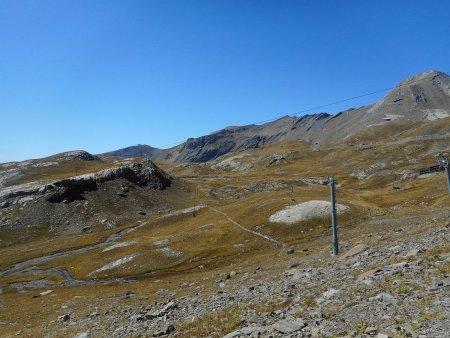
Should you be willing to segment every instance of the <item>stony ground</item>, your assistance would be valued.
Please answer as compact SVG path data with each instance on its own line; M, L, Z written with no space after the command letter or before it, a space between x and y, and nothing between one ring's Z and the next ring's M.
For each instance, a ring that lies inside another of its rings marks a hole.
M61 329L70 328L70 332L78 332L74 337L144 337L148 336L199 337L342 337L447 337L450 330L450 213L444 211L429 219L410 217L394 220L387 218L381 218L374 220L379 225L385 222L386 228L341 243L341 254L332 258L327 247L313 254L296 246L293 251L282 248L274 253L273 265L268 261L239 267L228 271L222 270L206 274L202 278L174 287L167 283L161 286L151 299L134 292L131 284L129 291L112 295L107 298L98 297L80 316L80 311L73 312L69 306L62 306L60 315L50 327ZM43 294L42 298L52 296Z

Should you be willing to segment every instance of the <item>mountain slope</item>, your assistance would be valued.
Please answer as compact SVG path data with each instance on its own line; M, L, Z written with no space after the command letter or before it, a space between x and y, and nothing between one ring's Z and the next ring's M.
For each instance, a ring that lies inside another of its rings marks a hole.
M365 129L385 124L398 125L400 129L405 130L411 128L415 122L436 120L450 116L450 77L444 73L431 70L409 78L403 81L387 94L384 98L373 104L353 109L349 109L334 115L322 113L298 117L292 116L285 116L272 122L259 125L236 126L228 127L205 136L189 139L185 142L173 148L161 150L146 146L131 147L108 153L110 155L130 157L135 156L142 156L157 160L164 160L176 162L204 162L212 160L230 152L242 151L286 140L301 140L311 143L318 143L323 144L343 140L348 136Z
M106 156L129 157L137 157L152 158L156 158L160 156L164 151L160 149L149 146L147 145L140 144L124 148L109 152L100 155Z

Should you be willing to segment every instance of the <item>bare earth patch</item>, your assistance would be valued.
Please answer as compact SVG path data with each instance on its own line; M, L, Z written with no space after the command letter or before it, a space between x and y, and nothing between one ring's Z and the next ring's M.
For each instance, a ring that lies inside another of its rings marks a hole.
M288 224L316 217L322 217L330 214L331 211L330 202L318 200L314 200L292 206L289 206L273 214L269 218L270 222L279 223L286 223ZM336 211L339 213L345 212L348 208L347 206L340 204L336 204Z

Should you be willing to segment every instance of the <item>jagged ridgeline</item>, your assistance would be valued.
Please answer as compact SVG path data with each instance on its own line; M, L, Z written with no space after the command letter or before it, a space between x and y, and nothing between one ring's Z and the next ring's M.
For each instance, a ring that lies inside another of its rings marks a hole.
M128 157L135 156L141 156L156 160L165 160L177 162L204 162L212 160L230 152L241 151L288 140L298 140L320 144L341 141L348 136L368 128L389 123L400 126L402 130L410 128L414 123L431 121L440 119L450 116L450 78L447 74L437 71L431 70L409 78L401 82L382 99L376 103L356 108L352 108L334 115L322 113L300 116L285 116L272 122L259 125L237 126L229 127L211 134L197 138L192 138L177 146L169 149L159 149L143 145L134 146L110 152L104 155Z

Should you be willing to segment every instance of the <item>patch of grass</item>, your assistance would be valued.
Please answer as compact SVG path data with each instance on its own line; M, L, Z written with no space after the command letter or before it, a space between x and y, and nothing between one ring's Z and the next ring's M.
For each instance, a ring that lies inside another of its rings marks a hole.
M273 311L286 308L290 305L291 301L287 300L280 303L275 302L243 304L235 305L225 310L216 312L209 313L193 321L182 323L179 327L179 331L185 333L190 336L205 337L209 336L214 337L221 337L237 329L242 322L242 318L245 318L247 313L269 313Z
M111 163L96 161L61 161L58 166L42 167L31 167L13 184L20 184L43 180L53 180L62 179L78 175L81 175L98 171L111 167Z
M368 326L363 320L358 320L354 325L356 331L359 333L363 334Z
M409 283L405 284L401 284L394 288L394 292L398 294L408 294L419 289L420 287L416 284L412 283Z
M192 337L196 336L199 337L221 337L237 329L241 322L241 318L243 314L242 307L236 306L231 309L224 311L210 313L198 319L194 319L194 321L190 323L185 323L180 326L178 330L187 334Z
M304 299L303 303L306 307L311 308L317 307L317 305L316 298L314 296L310 295Z

